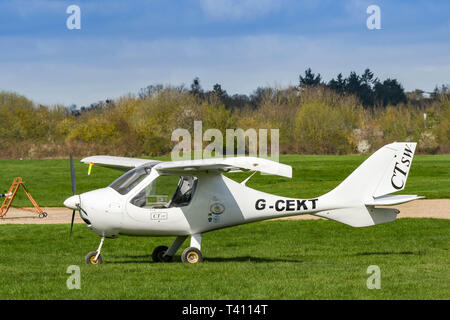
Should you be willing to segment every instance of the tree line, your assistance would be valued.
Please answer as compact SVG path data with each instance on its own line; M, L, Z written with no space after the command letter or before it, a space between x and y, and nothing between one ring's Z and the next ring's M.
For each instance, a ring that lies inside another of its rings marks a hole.
M407 104L411 102L407 95L413 96L416 103L418 99L422 103L429 102L429 98L434 99L438 98L442 94L449 94L449 89L447 85L437 86L426 98L426 92L418 89L411 93L407 93L400 82L396 79L388 78L380 81L368 67L360 76L353 70L345 79L341 72L334 78L327 82L323 80L320 73L314 73L311 68L305 70L303 75L299 75L299 80L298 84L295 88L300 91L306 88L325 87L343 95L355 95L364 108L384 108L389 105ZM192 82L189 89L182 85L176 88L181 91L187 91L199 98L209 100L213 97L220 100L227 108L240 108L247 107L258 108L262 101L265 95L270 95L273 89L269 87L259 87L250 94L238 94L230 95L223 89L221 84L217 83L208 91L203 89L200 83L200 79L197 76ZM151 85L139 91L139 97L142 98L153 95L164 89L162 85Z
M370 153L385 144L395 141L418 141L418 153L450 153L450 93L447 86L437 87L431 94L424 96L423 91L406 92L396 79L378 80L368 68L361 76L352 71L346 79L341 74L326 83L320 75L308 68L299 78L299 85L282 88L260 87L248 95L240 94L230 95L217 83L209 91L202 88L200 79L195 78L189 86L175 86L151 85L141 89L135 94L131 93L118 98L101 101L79 108L75 106L47 106L35 104L32 100L13 92L0 92L0 158L66 157L70 152L79 157L95 154L105 154L127 156L155 156L168 154L176 142L171 141L171 133L178 128L184 128L193 133L194 120L203 120L203 130L214 128L221 130L225 136L225 129L279 129L280 143L280 152L287 154L331 154Z
M407 103L407 98L403 86L395 79L386 79L382 81L374 77L374 73L369 69L367 69L360 75L353 71L345 79L340 72L334 80L334 78L327 83L322 81L320 74L315 75L310 68L305 71L305 75L299 77L300 83L300 87L309 86L325 86L341 94L348 94L357 96L364 107L385 107L388 105L396 105L400 103Z

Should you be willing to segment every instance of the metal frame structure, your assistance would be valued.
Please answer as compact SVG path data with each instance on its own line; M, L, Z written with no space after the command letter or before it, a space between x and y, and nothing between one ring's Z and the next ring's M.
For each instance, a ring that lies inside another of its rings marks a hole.
M0 208L0 217L4 217L8 211L11 206L14 199L20 187L22 187L25 193L34 207L34 209L24 208L20 208L23 210L33 212L39 215L40 218L44 218L47 217L47 213L42 210L38 204L31 195L25 186L24 182L21 177L16 177L13 182L7 194L4 195L5 198Z

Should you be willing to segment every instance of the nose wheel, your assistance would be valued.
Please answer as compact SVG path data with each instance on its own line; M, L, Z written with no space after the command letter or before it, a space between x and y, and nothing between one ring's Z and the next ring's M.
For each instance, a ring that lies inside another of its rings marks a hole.
M102 256L96 251L91 251L93 252L90 252L86 255L85 260L86 264L88 264L95 265L102 264L103 260Z
M88 253L85 258L86 265L87 264L94 265L98 265L103 263L103 259L100 252L104 242L105 237L102 237L101 240L100 244L97 251L93 251Z

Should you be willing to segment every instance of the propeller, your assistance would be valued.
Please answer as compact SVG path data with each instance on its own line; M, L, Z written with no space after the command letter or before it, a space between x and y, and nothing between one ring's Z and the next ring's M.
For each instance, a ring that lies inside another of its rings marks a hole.
M71 177L72 191L73 195L76 195L76 187L75 172L74 167L72 154L70 154L70 167ZM71 221L71 224L69 238L70 239L72 234L76 209L73 209Z
M75 171L74 167L72 154L70 154L70 167L71 177L72 191L73 195L65 200L64 203L65 206L73 210L72 213L71 223L70 230L69 238L70 240L72 234L75 216L77 210L80 211L80 217L87 223L89 222L83 218L83 215L84 215L88 216L87 212L81 207L81 198L78 194L77 196L76 184ZM81 211L83 214L82 216Z
M75 172L73 162L73 158L71 153L70 156L70 163L71 179L72 189L73 195L76 195L76 187Z

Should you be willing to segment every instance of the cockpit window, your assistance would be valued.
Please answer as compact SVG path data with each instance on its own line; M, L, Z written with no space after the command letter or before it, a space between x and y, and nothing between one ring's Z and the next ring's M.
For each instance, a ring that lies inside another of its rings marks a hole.
M176 176L160 176L154 180L131 200L131 203L136 206L143 208L150 208L159 209L173 207L180 207L187 206L190 202L194 194L198 178L190 176L184 176L180 177Z
M130 191L145 178L150 174L152 166L145 166L143 167L139 167L130 171L129 171L110 184L109 188L110 187L117 191L119 193L123 195L127 194Z

